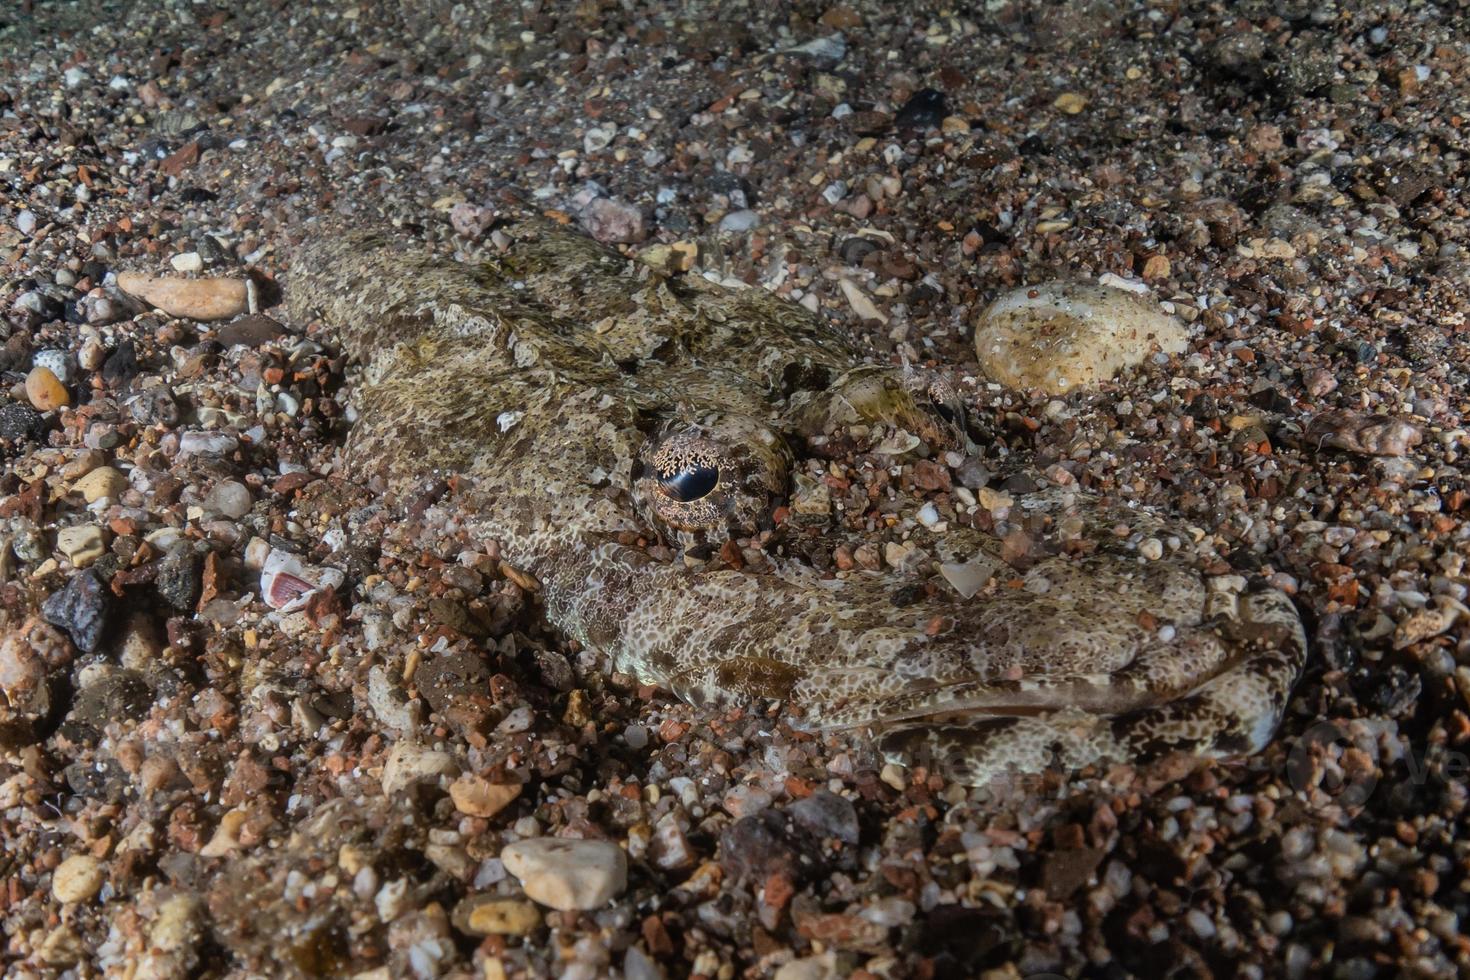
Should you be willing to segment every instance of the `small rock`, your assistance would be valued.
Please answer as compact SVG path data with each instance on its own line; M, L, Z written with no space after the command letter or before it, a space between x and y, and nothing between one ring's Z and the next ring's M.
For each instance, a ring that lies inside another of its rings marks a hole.
M54 301L38 290L28 290L18 295L13 304L13 309L32 314L43 319L50 319L54 317L57 308Z
M541 928L543 917L536 905L522 899L489 895L473 895L465 898L456 906L452 918L453 924L463 933L473 936L500 935L527 935Z
M586 911L601 908L627 888L627 858L621 847L606 841L559 838L534 838L513 843L502 849L500 856L505 868L519 880L528 897L540 904L562 911Z
M52 371L45 367L34 367L25 378L25 389L27 397L33 407L40 412L49 412L69 405L70 401L66 388Z
M16 443L39 436L45 426L45 418L30 405L20 402L9 402L0 406L0 440Z
M492 208L482 207L465 202L461 202L454 205L449 212L449 221L455 232L473 241L482 237L495 221L497 212Z
M204 499L205 508L231 519L238 519L250 513L253 501L249 490L241 483L230 479L217 484Z
M181 543L173 548L160 560L154 580L155 589L164 602L179 612L193 612L202 589L202 562L189 543Z
M70 383L73 375L72 366L72 358L67 351L52 348L38 351L34 354L32 361L33 367L40 367L48 369L63 385Z
M472 816L486 818L495 816L519 796L522 788L520 783L495 783L478 776L466 774L450 785L450 796L459 812Z
M99 892L105 879L105 868L99 860L89 854L75 854L63 861L53 872L52 893L57 900L65 904L72 904L89 900Z
M894 119L894 126L898 129L926 130L939 127L946 116L950 115L946 96L941 92L932 88L924 88L914 93L899 110Z
M435 779L442 774L452 774L457 768L452 757L448 752L430 749L412 742L402 741L395 744L383 768L382 783L384 793L391 796L422 780Z
M639 207L615 198L597 197L582 209L580 217L584 229L595 239L606 244L617 243L640 243L648 236L643 212Z
M826 186L822 192L822 198L829 204L835 205L847 195L848 191L848 185L842 181L834 181Z
M1321 398L1337 388L1338 384L1336 377L1331 371L1321 368L1314 368L1306 373L1303 380L1308 394L1314 398Z
M222 327L216 336L217 341L226 348L237 346L257 347L283 336L286 331L282 324L270 317L262 314L255 314L242 317Z
M23 235L31 235L36 229L38 223L35 213L28 209L23 209L18 214L15 221L15 228Z
M795 821L788 813L773 809L767 809L739 819L726 828L720 839L720 863L732 877L762 882L771 873L782 872L794 880L804 877L816 868L817 843L804 825Z
M667 871L676 870L692 866L695 860L695 855L683 828L673 813L663 815L655 826L653 836L650 842L650 854L655 865Z
M83 568L91 564L106 553L106 536L103 528L93 525L83 525L61 529L57 534L57 549L77 568Z
M1054 107L1066 114L1073 115L1081 113L1088 103L1086 96L1076 92L1065 92L1056 97L1053 103Z
M65 586L52 594L41 605L41 614L51 626L59 626L71 635L73 644L89 654L96 649L106 626L112 594L93 572L81 572L68 579Z
M817 955L793 960L782 965L773 975L773 980L834 980L843 975L837 968L835 955L829 951Z
M837 254L846 265L860 265L867 256L881 250L881 244L865 236L855 236L844 239L837 248Z
M95 335L86 340L78 354L78 364L83 370L91 372L100 369L105 361L107 354L107 350L103 342Z
M1123 368L1144 362L1156 346L1167 353L1179 353L1187 348L1187 334L1181 322L1161 311L1156 303L1129 290L1090 283L1054 282L1016 289L997 298L978 318L973 341L981 367L991 379L1014 388L1038 388L1053 394L1111 379Z
M742 233L753 229L759 226L760 220L759 215L752 209L740 209L726 214L720 221L717 227L720 232L735 233Z
M195 455L211 455L220 456L232 453L237 449L239 444L237 438L218 432L189 431L182 434L179 440L179 456L184 457Z
M839 280L839 286L854 312L863 320L873 320L886 325L888 319L862 291L858 286L846 278Z
M814 39L797 46L786 49L787 53L798 54L821 59L829 59L835 62L840 61L844 58L847 50L845 38L840 34L833 34L826 37Z
M88 323L95 325L105 325L115 322L119 317L118 305L105 295L86 297L82 302L83 309Z
M127 477L114 467L103 466L90 471L72 486L72 491L80 494L89 505L104 499L116 499L129 487Z
M129 413L133 420L143 425L155 425L174 426L180 419L179 407L172 392L166 385L159 384L147 388L127 402ZM199 445L198 437L193 433L185 433L180 439L181 454L186 456L196 452Z
M630 945L624 954L623 969L624 980L665 980L665 973L651 957L636 945Z
M63 674L72 657L72 646L53 626L31 618L19 629L10 629L0 639L0 746L13 747L35 744L39 730L59 707L55 694L53 680Z
M834 838L848 844L855 845L859 843L860 829L857 812L852 802L827 790L819 790L811 795L788 806L786 810L796 822L819 838Z
M102 372L104 381L114 387L122 385L137 375L139 371L135 344L130 340L123 340L103 363Z
M220 278L186 280L154 277L134 272L125 272L118 275L117 284L119 289L173 316L205 321L228 319L248 311L249 305L249 288L244 280Z
M177 254L171 257L170 262L171 266L177 271L185 273L201 271L204 263L201 255L197 252L192 251Z

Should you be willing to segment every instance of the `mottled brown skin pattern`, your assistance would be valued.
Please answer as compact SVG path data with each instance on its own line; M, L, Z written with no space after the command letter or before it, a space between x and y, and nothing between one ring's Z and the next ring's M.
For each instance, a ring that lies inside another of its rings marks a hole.
M353 472L382 477L390 491L404 493L430 476L458 477L465 521L541 585L548 620L576 640L608 654L616 668L700 704L752 698L788 699L811 727L871 727L889 757L925 760L961 780L980 784L1005 771L1142 759L1173 751L1218 757L1253 752L1269 741L1303 665L1306 639L1291 603L1275 590L1235 594L1208 581L1187 548L1156 562L1143 559L1113 530L1119 522L1148 529L1150 517L1054 488L1018 498L1017 507L1042 540L1042 558L964 601L947 586L916 590L935 570L820 572L808 556L862 543L831 514L791 530L773 521L804 461L840 440L870 442L901 429L919 438L914 453L968 448L958 403L945 387L912 372L868 365L853 342L806 310L759 289L727 290L697 277L671 279L557 226L535 220L508 227L509 250L476 267L446 261L385 232L327 235L299 252L287 288L296 318L322 317L362 368L347 455ZM946 561L1000 553L996 540L966 527L931 536L917 529L928 552Z

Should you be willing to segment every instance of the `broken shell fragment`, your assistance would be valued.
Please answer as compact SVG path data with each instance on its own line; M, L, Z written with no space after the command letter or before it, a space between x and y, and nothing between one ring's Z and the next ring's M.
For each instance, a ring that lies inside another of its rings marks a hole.
M251 305L251 284L244 280L225 278L187 279L153 277L142 273L125 272L118 275L117 284L121 290L172 316L208 321L226 319L248 311Z
M997 298L978 318L973 339L981 367L992 380L1016 388L1036 388L1059 395L1075 387L1107 381L1124 368L1142 363L1156 347L1165 353L1180 353L1187 348L1187 334L1183 325L1151 299L1130 289L1088 282L1055 281L1008 291Z
M261 594L267 605L281 612L291 612L304 608L315 593L329 588L335 590L343 584L345 577L339 569L304 565L298 557L287 552L273 549L263 563L261 579Z

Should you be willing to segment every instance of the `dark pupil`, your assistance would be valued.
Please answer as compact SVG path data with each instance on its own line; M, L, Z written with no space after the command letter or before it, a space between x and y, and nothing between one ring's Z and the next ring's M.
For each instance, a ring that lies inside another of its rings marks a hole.
M718 485L719 471L716 467L702 466L691 466L675 473L659 473L660 486L672 498L680 502L691 502L707 496Z

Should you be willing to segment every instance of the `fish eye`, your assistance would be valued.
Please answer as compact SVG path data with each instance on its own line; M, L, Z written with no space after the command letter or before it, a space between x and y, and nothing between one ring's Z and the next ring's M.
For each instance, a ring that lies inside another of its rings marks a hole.
M715 539L732 533L753 534L769 519L773 500L784 491L790 465L787 445L764 424L737 414L708 417L703 424L675 430L650 441L641 451L632 489L636 506L649 523L677 534L709 534Z
M708 496L719 485L720 471L717 466L692 463L674 471L661 471L657 474L659 487L664 494L674 500L683 503L690 503Z

